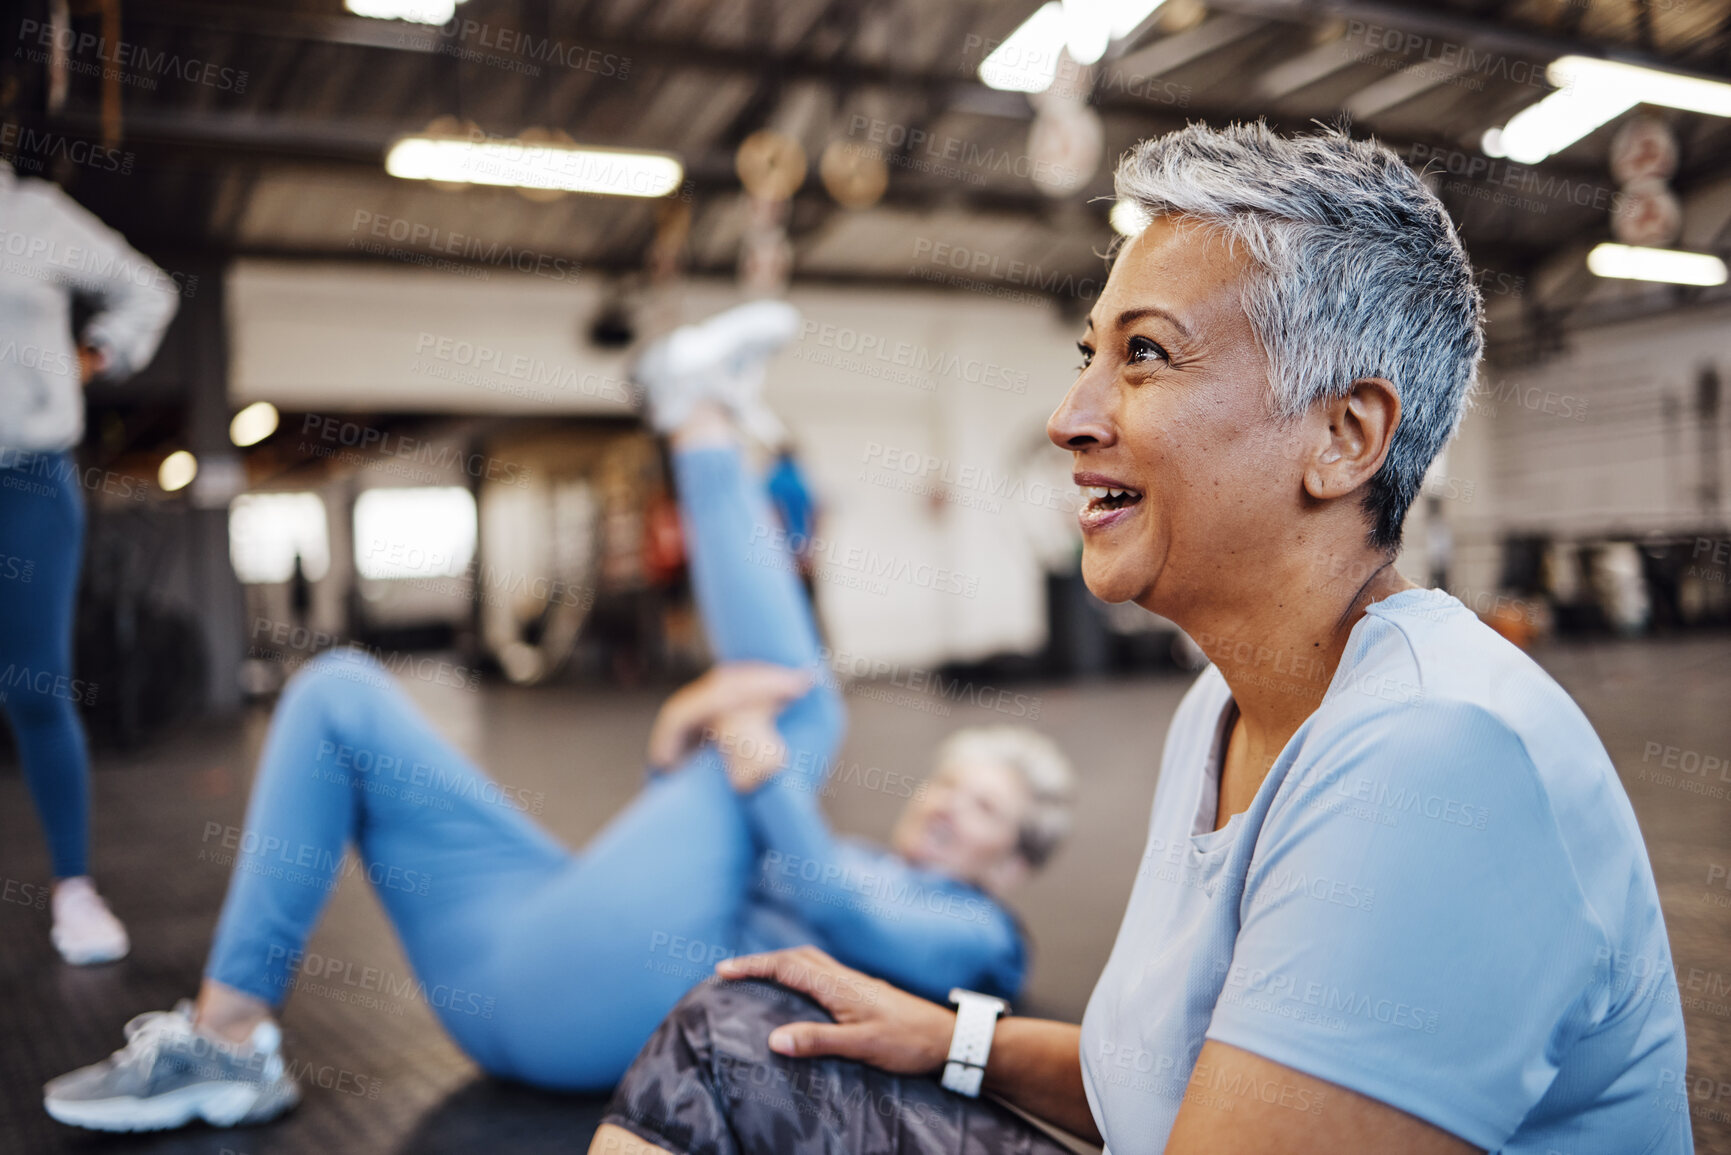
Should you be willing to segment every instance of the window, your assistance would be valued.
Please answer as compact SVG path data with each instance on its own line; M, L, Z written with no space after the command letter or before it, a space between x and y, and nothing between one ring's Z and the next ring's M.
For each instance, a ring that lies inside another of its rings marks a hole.
M295 557L300 556L303 572L310 581L322 578L329 569L329 542L325 506L318 494L307 492L242 494L234 499L229 508L230 557L239 581L250 584L285 582L292 577Z
M465 573L476 552L477 516L473 494L461 487L377 488L365 491L357 498L354 509L354 542L356 566L362 579L387 579L459 576Z

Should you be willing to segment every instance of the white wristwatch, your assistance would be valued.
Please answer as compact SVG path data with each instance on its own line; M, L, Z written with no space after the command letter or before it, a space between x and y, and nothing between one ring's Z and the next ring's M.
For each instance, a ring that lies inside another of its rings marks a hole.
M949 1001L957 1007L956 1021L950 1050L943 1071L941 1083L945 1089L972 1098L978 1098L998 1018L1010 1009L1004 1000L955 987L949 994Z

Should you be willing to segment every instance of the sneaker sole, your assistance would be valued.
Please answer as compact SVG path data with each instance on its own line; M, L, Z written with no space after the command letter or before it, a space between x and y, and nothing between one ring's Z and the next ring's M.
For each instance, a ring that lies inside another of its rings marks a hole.
M71 951L56 942L55 948L67 964L77 966L95 965L124 959L129 954L130 943L123 945L117 949L102 950L94 949L78 952Z
M270 1086L233 1085L199 1084L145 1099L131 1096L100 1100L43 1100L49 1116L66 1125L111 1132L157 1131L178 1128L200 1119L218 1128L267 1121L294 1106L299 1100L298 1086L286 1076Z

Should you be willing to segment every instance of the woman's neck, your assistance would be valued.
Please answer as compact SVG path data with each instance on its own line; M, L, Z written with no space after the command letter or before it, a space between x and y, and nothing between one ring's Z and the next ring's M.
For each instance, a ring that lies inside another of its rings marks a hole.
M1395 570L1391 560L1377 558L1356 571L1367 575L1350 587L1334 578L1306 591L1300 581L1281 585L1282 595L1248 611L1201 614L1202 620L1180 623L1220 671L1231 690L1239 714L1230 737L1222 778L1221 817L1240 808L1227 798L1229 783L1235 799L1247 802L1281 750L1321 702L1343 656L1350 633L1369 605L1404 589L1418 588Z

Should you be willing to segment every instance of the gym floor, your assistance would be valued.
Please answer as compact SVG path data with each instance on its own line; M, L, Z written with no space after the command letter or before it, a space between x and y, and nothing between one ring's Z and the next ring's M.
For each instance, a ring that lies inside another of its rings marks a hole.
M239 824L267 715L261 708L225 725L206 725L136 756L96 758L94 843L97 880L133 934L133 954L117 965L80 969L60 965L47 939L48 915L30 901L47 876L39 832L16 767L0 771L0 1116L0 1153L125 1152L141 1155L340 1155L347 1152L570 1152L583 1150L604 1101L543 1093L488 1080L445 1038L427 1006L337 981L299 989L285 1011L286 1054L301 1073L306 1101L285 1120L260 1128L113 1137L61 1127L41 1112L39 1086L47 1079L116 1049L127 1017L194 994L226 880L219 840L206 838L207 823ZM1705 1076L1731 1069L1731 769L1700 772L1705 758L1731 762L1731 644L1711 639L1556 645L1538 655L1590 716L1622 774L1643 829L1663 900L1687 1019L1697 1152L1731 1154L1731 1085ZM1189 678L1175 676L1017 689L1039 699L1039 722L1072 752L1083 772L1083 794L1073 840L1018 902L1037 944L1024 1013L1078 1018L1110 947L1142 846L1162 735ZM577 845L596 830L638 787L643 742L662 692L580 691L573 688L464 690L409 683L409 689L450 736L502 783L547 795L542 821ZM894 687L855 686L845 763L918 774L939 737L959 725L1009 720L984 709L959 705L942 718L933 699ZM409 972L383 914L365 884L352 878L341 885L307 950L348 968ZM830 798L830 812L841 829L881 838L904 799L869 787L885 777L856 771Z

